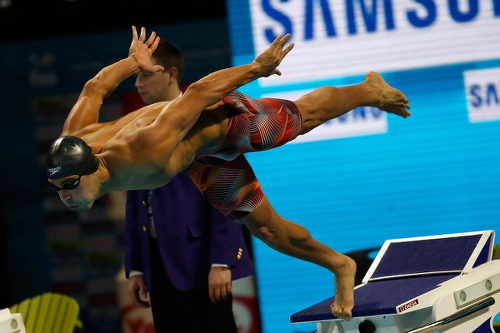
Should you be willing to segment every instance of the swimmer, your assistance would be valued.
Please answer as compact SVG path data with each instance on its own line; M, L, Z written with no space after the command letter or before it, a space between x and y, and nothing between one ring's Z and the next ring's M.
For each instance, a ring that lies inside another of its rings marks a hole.
M278 36L270 46L249 64L229 68L214 72L191 84L183 95L171 101L152 104L110 122L99 123L98 118L103 99L125 79L142 71L158 72L163 67L151 64L151 55L160 41L154 32L147 40L144 27L139 36L134 26L128 57L104 68L85 84L79 98L66 119L61 136L53 142L48 152L47 171L49 181L56 189L63 203L71 209L80 210L90 209L95 201L107 192L140 189L153 189L168 183L179 172L186 172L210 203L237 221L246 225L252 234L282 253L321 265L335 274L336 297L331 311L338 317L349 320L352 315L355 262L314 239L305 228L278 215L264 194L243 153L271 149L294 139L328 120L339 116L358 106L372 106L405 118L410 115L408 100L402 92L388 85L378 73L369 72L362 83L344 87L320 87L292 102L273 98L256 100L235 91L239 87L258 78L281 74L277 67L294 45L287 45L291 35Z

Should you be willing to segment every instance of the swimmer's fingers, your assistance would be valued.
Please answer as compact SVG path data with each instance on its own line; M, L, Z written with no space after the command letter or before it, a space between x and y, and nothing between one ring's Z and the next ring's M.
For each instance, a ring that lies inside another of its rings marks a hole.
M132 38L133 40L137 40L138 39L137 28L134 26L132 26Z
M150 48L151 53L152 53L156 50L158 46L160 41L160 37L156 37L151 47Z
M141 31L140 33L139 40L142 42L144 42L146 37L146 31L145 27L141 27Z
M164 71L164 67L160 65L154 65L153 67L153 71L155 72L159 72Z
M270 47L280 47L282 48L290 38L292 34L288 33L285 35L279 34L274 40L271 44Z
M153 31L150 36L148 40L144 43L149 47L150 47L154 44L156 37L156 33L157 32Z
M286 44L291 37L291 35L292 34L288 33L286 35L282 37L279 41L279 43L281 46L281 48Z
M280 33L274 40L269 47L269 48L273 48L278 47L278 46L280 42L283 37Z
M276 38L277 44L277 48L276 52L277 52L276 56L278 59L278 65L279 65L286 55L292 50L295 45L296 44L292 43L289 45L285 47L286 43L290 40L291 36L291 34L289 33L285 35L286 36ZM280 71L276 69L274 73L273 74L281 75Z
M281 75L281 72L277 68L280 63L284 57L288 54L294 46L293 44L289 45L285 47L286 43L290 40L291 36L289 33L284 36L278 35L268 48L254 59L254 63L261 64L262 76L265 77L275 74L277 75Z
M269 49L273 50L275 52L285 52L285 56L293 47L293 43L285 48L285 50L283 50L283 48L288 41L290 40L292 34L288 33L285 35L278 35L269 47Z
M283 58L292 50L295 45L296 44L292 43L286 47L283 51Z

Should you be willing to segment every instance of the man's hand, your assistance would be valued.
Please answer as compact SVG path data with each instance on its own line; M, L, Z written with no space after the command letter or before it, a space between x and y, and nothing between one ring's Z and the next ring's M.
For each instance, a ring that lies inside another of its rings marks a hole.
M141 307L148 308L151 306L148 300L148 296L145 290L144 283L143 275L134 275L136 276L130 277L129 281L128 294L133 304Z
M281 72L277 68L283 59L291 50L294 46L294 43L292 43L285 48L284 47L286 43L287 43L291 36L289 33L284 36L279 35L268 48L254 59L253 63L259 65L264 73L263 76L269 76L273 74L281 75Z
M209 299L214 303L224 300L229 295L232 293L231 271L230 268L224 267L214 267L212 266L209 273L208 278Z
M140 36L138 37L136 26L132 26L132 41L129 50L129 56L133 57L137 63L141 71L156 72L164 70L164 67L160 65L153 65L151 61L151 57L153 53L156 49L161 38L155 35L157 34L153 31L150 36L146 42L146 29L142 26Z

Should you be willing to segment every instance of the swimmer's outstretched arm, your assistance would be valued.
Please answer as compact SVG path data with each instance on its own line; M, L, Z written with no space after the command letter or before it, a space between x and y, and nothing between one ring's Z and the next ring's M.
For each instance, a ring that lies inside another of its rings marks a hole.
M112 93L120 83L129 77L136 74L141 70L150 71L158 71L163 70L163 67L158 65L152 65L151 60L151 56L158 45L159 39L153 31L148 41L145 40L146 33L143 27L139 38L137 35L136 27L132 27L132 31L133 35L128 57L104 68L84 85L83 89L77 101L71 110L64 124L62 134L60 135L71 135L87 126L98 122L99 118L99 112L104 98Z
M197 120L202 111L206 108L220 101L228 94L232 91L260 77L266 77L274 74L281 75L281 73L277 68L285 56L290 52L294 45L293 43L285 47L286 44L290 38L289 34L282 36L278 36L268 48L253 60L251 64L237 66L221 70L214 72L191 84L183 95L169 103L161 112L153 124L158 130L150 131L149 129L144 133L144 137L149 142L157 144L161 141L166 139L173 141L161 151L172 150L185 136ZM165 133L169 133L167 138L165 138Z

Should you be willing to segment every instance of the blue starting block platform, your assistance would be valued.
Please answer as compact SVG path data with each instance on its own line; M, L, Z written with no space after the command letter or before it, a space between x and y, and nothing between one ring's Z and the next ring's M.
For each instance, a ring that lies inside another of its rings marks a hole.
M492 260L495 232L491 230L475 232L386 240L362 281L354 290L353 320L345 321L337 318L330 312L330 306L334 301L334 296L290 316L291 323L317 322L317 333L371 333L375 332L394 333L398 332L413 333L435 332L458 333L493 333L492 320L500 311L500 260Z

